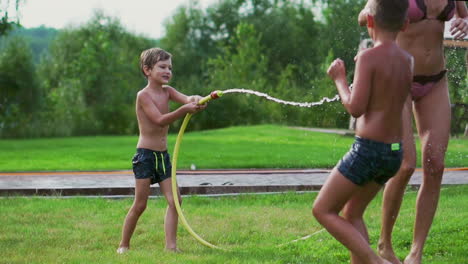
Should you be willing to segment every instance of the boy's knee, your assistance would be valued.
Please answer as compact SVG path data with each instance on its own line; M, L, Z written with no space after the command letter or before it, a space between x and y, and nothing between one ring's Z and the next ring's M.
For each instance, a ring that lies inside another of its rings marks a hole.
M312 214L318 221L325 213L324 211L319 205L315 204L314 204L312 208Z
M140 215L144 212L147 206L147 204L145 203L136 203L138 204L134 204L132 208L132 211L137 214Z
M351 209L346 207L343 210L343 217L350 222L361 221L362 219L362 214L357 213Z
M173 197L169 197L171 198L167 199L168 206L171 208L175 208L175 199L174 201ZM179 196L178 198L179 202L179 205L182 205L182 197Z
M403 176L405 178L410 178L414 172L416 168L416 164L411 162L403 162L399 170L399 174Z

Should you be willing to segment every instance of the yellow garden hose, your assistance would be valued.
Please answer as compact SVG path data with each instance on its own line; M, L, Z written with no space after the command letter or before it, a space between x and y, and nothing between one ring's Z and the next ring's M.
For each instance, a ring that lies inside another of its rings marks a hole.
M184 216L179 202L177 180L176 176L178 155L180 146L184 133L192 114L188 113L185 117L182 124L175 142L175 146L173 151L172 168L171 174L172 180L172 191L176 209L182 224L189 233L198 241L202 244L206 246L215 249L226 250L222 248L212 244L208 242L195 233L188 223ZM204 104L213 99L218 98L223 95L223 91L214 91L209 95L203 98L199 101L199 105ZM322 229L310 235L279 245L277 246L280 247L296 242L307 239L317 234L321 233L325 229Z
M223 249L210 243L205 240L195 233L188 223L184 216L179 202L177 182L176 176L178 155L181 141L184 133L192 114L188 113L185 117L182 124L177 137L173 153L172 166L172 170L171 174L172 178L172 187L173 197L175 204L176 209L182 224L191 235L202 244L208 247L215 249ZM215 99L223 95L221 91L215 91L210 94L199 101L199 104L204 104L212 99Z

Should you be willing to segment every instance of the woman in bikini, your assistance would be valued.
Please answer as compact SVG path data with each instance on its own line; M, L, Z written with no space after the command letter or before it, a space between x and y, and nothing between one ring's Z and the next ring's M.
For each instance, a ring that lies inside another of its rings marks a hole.
M411 95L407 100L403 114L404 128L403 144L404 159L399 171L386 185L384 195L381 236L378 245L379 254L393 263L401 263L396 256L392 247L391 236L402 201L406 186L415 169L416 163L416 152L412 127L412 113L414 114L422 148L423 181L418 193L416 207L416 215L412 245L410 252L404 260L405 264L421 263L423 248L437 208L444 168L444 160L450 134L450 127L451 113L443 45L445 22L453 19L450 26L450 32L455 39L462 39L468 35L468 13L465 1L441 0L409 0L408 18L410 23L407 29L399 34L396 42L414 57L414 75ZM363 27L366 22L367 6L359 14L359 23Z

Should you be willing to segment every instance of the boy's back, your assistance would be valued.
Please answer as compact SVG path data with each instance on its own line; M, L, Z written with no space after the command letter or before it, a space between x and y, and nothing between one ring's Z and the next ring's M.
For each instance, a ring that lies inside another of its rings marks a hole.
M348 152L332 171L322 188L314 203L313 213L317 220L338 240L351 251L351 263L391 264L391 262L376 254L369 245L369 238L363 216L366 208L385 183L399 170L403 157L403 151L401 147L403 123L402 119L405 102L408 97L411 85L413 68L412 57L397 46L395 41L399 30L404 30L407 24L406 15L408 7L408 0L370 0L368 4L369 12L366 16L368 31L375 44L374 48L363 51L358 55L352 92L348 87L343 60L335 60L327 71L335 82L343 104L349 113L358 118L356 126L356 139Z
M367 93L363 91L362 100L364 104L367 100L367 106L365 110L357 120L356 129L356 135L365 138L387 143L396 142L400 141L402 133L402 113L404 104L408 96L410 90L412 79L412 57L408 53L397 46L395 42L381 44L360 53L357 60L355 84L360 85L366 82L370 85Z

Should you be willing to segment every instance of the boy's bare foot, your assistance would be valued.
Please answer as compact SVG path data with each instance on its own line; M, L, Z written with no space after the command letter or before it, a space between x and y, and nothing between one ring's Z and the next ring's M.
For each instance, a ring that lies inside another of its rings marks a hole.
M182 251L178 248L166 248L165 250L169 252L176 253L182 253Z
M127 252L128 252L129 248L127 247L120 247L117 249L117 253L119 254L123 254Z

